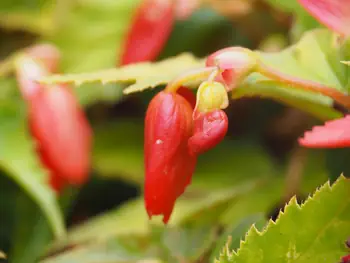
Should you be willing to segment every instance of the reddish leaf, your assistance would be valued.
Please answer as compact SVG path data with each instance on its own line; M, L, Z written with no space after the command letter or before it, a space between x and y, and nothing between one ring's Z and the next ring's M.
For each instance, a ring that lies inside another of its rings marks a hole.
M127 35L122 54L120 64L123 65L145 61L152 61L159 55L170 35L174 22L174 5L173 1L167 0L144 0L137 10Z
M298 0L301 5L314 17L321 23L328 27L332 30L342 35L349 36L350 34L350 0Z
M299 143L303 146L311 148L345 148L350 147L350 115L344 116L344 118L326 122L324 126L319 126L313 127L312 131L309 131L304 134L304 137L299 139Z

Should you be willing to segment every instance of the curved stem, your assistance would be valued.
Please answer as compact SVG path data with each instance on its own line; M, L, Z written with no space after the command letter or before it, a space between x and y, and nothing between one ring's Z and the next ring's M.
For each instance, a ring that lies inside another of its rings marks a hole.
M169 82L165 89L168 91L172 92L176 92L178 88L179 88L184 84L193 81L198 81L202 79L204 80L208 78L213 72L217 70L217 67L205 67L203 68L195 69L184 73L175 79L173 81Z
M279 82L293 86L293 88L296 88L309 91L316 92L329 97L346 108L350 109L350 96L339 91L335 89L322 84L316 82L295 77L286 74L278 71L262 63L259 64L258 71L259 73L271 79L275 80Z

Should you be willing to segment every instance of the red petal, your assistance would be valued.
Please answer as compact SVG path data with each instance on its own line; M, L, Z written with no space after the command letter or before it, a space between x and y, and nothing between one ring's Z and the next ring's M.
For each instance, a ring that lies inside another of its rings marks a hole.
M152 61L158 56L169 38L174 22L174 6L171 0L145 0L137 10L125 41L124 48L120 63L122 65L145 61Z
M349 36L350 34L350 0L299 0L299 3L314 17L321 23L328 27L332 30L342 35Z
M350 115L348 115L341 119L334 120L332 121L326 122L324 126L319 126L313 127L312 131L305 132L304 137L299 139L299 143L303 146L311 148L345 148L350 147Z
M196 163L196 157L189 154L187 146L187 142L192 133L192 108L189 102L181 96L175 93L170 93L163 91L155 96L151 102L146 113L145 126L145 203L149 216L163 214L163 220L165 224L168 221L176 200L184 191L186 187L190 182Z
M194 133L192 137L188 141L189 148L192 153L197 155L206 152L214 147L223 140L227 132L228 126L228 120L227 116L225 112L221 110L214 110L216 111L205 113L200 113L198 117L194 121Z
M189 89L185 87L180 87L177 91L177 93L186 99L191 105L194 110L196 103L196 97L194 93Z
M51 173L49 177L49 183L52 189L58 194L60 194L65 186L66 185L66 181L61 177L57 175Z

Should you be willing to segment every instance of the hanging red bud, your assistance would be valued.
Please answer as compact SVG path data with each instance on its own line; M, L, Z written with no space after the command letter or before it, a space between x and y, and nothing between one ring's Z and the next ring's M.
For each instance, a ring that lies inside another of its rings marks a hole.
M323 24L332 30L344 36L350 36L350 0L298 0L301 5L316 19Z
M206 61L206 66L218 66L222 72L216 80L224 83L228 86L230 90L240 83L241 81L256 69L258 60L256 54L252 51L248 49L240 47L229 47L217 51L209 56Z
M128 32L122 53L120 64L123 65L146 61L152 61L159 55L167 41L173 28L174 20L174 1L168 0L144 0L138 8L132 22L131 27Z
M188 148L188 140L192 134L192 117L193 109L189 101L180 95L173 92L162 91L154 97L150 103L146 115L145 124L145 203L147 212L150 217L162 214L164 223L168 222L176 200L184 191L186 187L191 181L192 175L194 171L197 157L190 154ZM187 97L191 93L186 93ZM184 93L183 89L180 93Z
M348 115L343 118L331 121L326 122L324 126L319 126L313 127L312 131L309 131L304 134L304 137L299 139L299 144L305 147L314 148L346 148L350 147L350 115Z
M213 111L204 113L200 113L194 121L194 130L193 135L188 142L189 148L192 153L196 155L201 154L213 148L224 139L228 129L228 119L226 113L223 111L218 109Z
M91 139L91 129L82 109L80 108L76 98L71 90L67 86L59 85L47 86L38 84L35 79L48 74L44 65L39 63L38 61L27 56L23 56L17 60L17 74L21 91L28 104L29 124L32 134L37 142L38 152L44 165L50 170L51 176L50 181L55 190L60 190L64 183L79 185L85 182L88 176L90 165Z

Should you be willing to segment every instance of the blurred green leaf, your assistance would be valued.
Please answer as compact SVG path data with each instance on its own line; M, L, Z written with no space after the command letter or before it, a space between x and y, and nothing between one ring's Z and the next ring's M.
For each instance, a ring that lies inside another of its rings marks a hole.
M329 171L329 177L331 182L334 182L338 178L340 174L342 174L346 177L350 178L350 164L349 166L350 158L350 148L339 148L335 149L327 149L326 154L326 161L327 167Z
M39 257L43 252L46 245L51 241L52 237L50 226L45 218L37 208L35 203L22 193L17 200L16 211L17 218L15 224L15 232L14 230L12 249L10 253L9 253L12 263L34 263L38 261ZM24 222L23 218L27 218Z
M10 1L0 1L0 27L11 30L24 30L36 34L43 34L43 35L51 33L54 29L54 23L53 14L55 6L56 6L55 1L49 0L33 0L29 1L25 0L14 0Z
M153 218L151 222L149 220L142 199L135 199L134 201L130 201L123 205L119 208L96 217L70 230L68 234L67 238L60 240L53 245L53 250L72 245L82 245L91 242L100 242L120 236L129 235L145 235L150 233L151 225L150 223L161 226L162 224L160 217ZM253 190L255 186L254 182L234 188L228 189L222 189L211 193L195 194L188 194L179 199L173 212L169 225L174 226L189 224L194 224L203 225L214 224L218 221L221 214L227 209L228 205L244 194Z
M157 257L157 248L153 246L153 245L147 237L134 235L129 235L127 236L122 236L102 242L94 242L82 247L74 247L73 249L60 254L51 256L40 262L43 263L72 263L74 262L95 263L99 262L104 263L110 262L117 263L140 263L144 262L155 263L162 263Z
M55 11L60 13L59 28L52 37L48 37L43 40L52 42L58 46L62 53L62 71L69 72L80 72L112 67L116 65L121 52L124 36L128 29L128 25L133 15L133 11L141 0L120 0L116 1L110 0L102 0L70 1L66 1L68 6L62 10Z
M321 27L320 23L315 19L299 4L297 0L279 1L281 0L265 0L274 7L285 12L292 14L294 17L294 23L291 32L293 39L299 39L300 36L306 31Z
M36 203L40 208L48 221L53 232L56 237L62 236L65 231L63 222L63 218L54 193L46 182L47 175L39 163L36 153L34 149L34 144L27 130L27 121L25 117L25 112L20 102L14 103L14 101L0 101L2 107L0 113L0 120L1 124L0 131L0 168L25 191Z
M268 218L277 209L287 201L286 198L285 193L290 186L286 184L287 182L284 176L288 171L286 171L287 166L282 168L275 165L275 169L279 168L278 173L282 176L277 176L260 182L259 185L254 192L243 196L234 203L229 206L229 207L221 217L221 222L225 225L231 225L236 224L253 214L263 213ZM300 176L300 180L298 184L291 187L295 187L295 194L302 198L306 196L329 177L326 169L325 154L323 151L317 150L314 151L308 150L307 157L302 165L303 167L298 176Z
M294 197L280 214L276 222L271 221L261 233L254 226L249 230L244 241L238 250L230 252L229 249L224 249L217 262L279 262L283 261L304 262L337 262L341 256L346 255L347 250L343 242L350 236L350 181L341 176L335 184L331 187L329 183L324 184L321 188L317 190L313 196L308 198L304 204L299 205Z
M209 251L214 242L215 242L217 229L216 230L215 225L201 225L199 226L184 226L176 228L176 227L165 228L162 236L161 240L164 245L169 256L174 259L174 262L194 262L199 259L205 256L204 254ZM168 263L171 260L167 260Z

